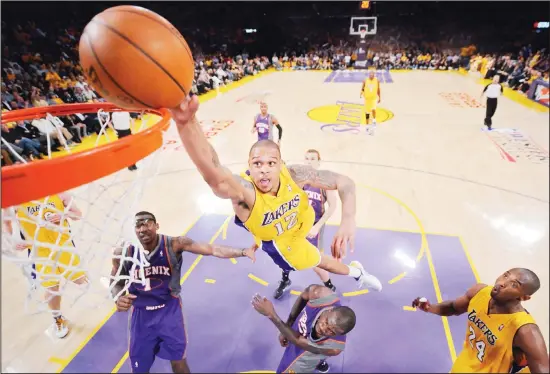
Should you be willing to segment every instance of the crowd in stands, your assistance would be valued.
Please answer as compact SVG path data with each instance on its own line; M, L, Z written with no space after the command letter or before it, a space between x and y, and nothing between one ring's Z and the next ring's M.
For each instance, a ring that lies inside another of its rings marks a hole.
M534 80L539 79L549 82L549 59L547 54L540 50L534 53L529 46L525 46L516 55L508 54L498 56L494 55L484 55L478 54L471 57L469 64L469 72L479 72L481 76L487 79L491 79L496 75L500 75L500 82L506 86L521 93L526 94Z
M84 103L104 100L86 83L78 58L79 28L73 26L66 28L42 29L33 22L8 26L3 20L2 25L2 73L1 91L2 111L56 105L64 103ZM379 34L367 40L366 66L381 69L413 69L442 70L463 68L479 72L487 79L498 73L502 81L511 88L526 93L532 80L540 77L548 80L549 61L547 51L533 51L530 46L523 47L514 54L479 54L469 36L461 33L453 34L442 29L435 39L422 32L407 32L404 25L391 28L381 28ZM289 41L289 46L296 46L294 50L288 49L270 56L251 55L245 51L233 57L221 47L218 53L204 52L196 42L192 42L195 60L195 74L192 89L193 94L203 94L227 84L259 73L269 68L297 70L334 70L354 67L358 57L357 38L351 39L346 30L341 32L325 33L321 31L307 33L308 37ZM47 118L2 125L2 164L10 164L21 159L30 160L43 157L47 152L47 135L51 137L53 151L76 144L93 133L99 133L101 127L97 115L77 115L55 118ZM9 143L18 155L11 155L5 143Z

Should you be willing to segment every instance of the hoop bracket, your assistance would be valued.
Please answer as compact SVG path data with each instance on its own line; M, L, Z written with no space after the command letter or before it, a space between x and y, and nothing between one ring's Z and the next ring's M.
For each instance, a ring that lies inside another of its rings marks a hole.
M34 161L30 163L2 167L1 172L2 180L1 207L5 208L65 191L104 177L133 164L149 155L162 146L163 142L162 132L168 128L171 116L168 110L164 109L157 110L146 110L145 113L155 114L162 117L158 123L151 127L132 135L91 149L52 159ZM1 123L41 118L45 117L48 113L55 116L62 116L77 113L93 113L101 109L108 111L126 111L109 103L88 103L84 104L70 104L24 109L3 113Z

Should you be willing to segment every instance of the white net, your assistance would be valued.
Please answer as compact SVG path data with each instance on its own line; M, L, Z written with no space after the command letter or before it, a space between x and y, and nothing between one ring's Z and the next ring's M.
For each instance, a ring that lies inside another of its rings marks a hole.
M136 255L143 250L134 232L134 221L145 186L158 172L160 164L160 149L147 157L139 161L135 171L122 170L103 178L65 192L2 210L2 258L20 267L28 283L28 289L25 308L26 313L37 313L48 310L48 303L55 295L62 295L63 308L70 307L85 294L93 294L93 297L82 298L82 303L89 303L88 307L98 306L101 299L111 297L111 289L118 280L128 281L119 295L126 291L132 282L144 283L144 274L139 274L133 279L135 266L141 265ZM123 247L121 259L131 263L131 276L120 275L120 268L115 276L110 276L114 247ZM96 142L117 141L114 132L107 136L108 116L98 113L102 130ZM146 114L140 122L138 131L146 127L149 121L156 123L160 117ZM129 245L135 246L132 257L126 256ZM51 123L57 124L55 118Z

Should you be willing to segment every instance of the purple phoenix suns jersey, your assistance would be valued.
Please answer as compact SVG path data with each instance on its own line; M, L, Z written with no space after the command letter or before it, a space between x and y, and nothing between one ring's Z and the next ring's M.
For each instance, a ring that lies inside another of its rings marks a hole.
M323 312L337 306L341 306L338 296L334 293L321 298L309 301L304 309L293 324L292 328L308 339L310 345L320 348L345 350L346 336L319 337L317 340L312 337L312 332L318 319ZM327 356L320 354L315 354L304 350L292 344L286 348L276 373L313 373L321 360L326 358Z
M133 282L129 288L129 292L137 296L132 305L137 308L145 308L149 310L153 310L163 308L167 302L174 298L179 297L181 290L180 282L181 274L182 257L177 255L172 248L172 237L160 234L158 236L158 244L150 253L146 255L145 261L149 264L143 267L144 276L146 281L144 285L138 282ZM139 279L140 266L136 265L133 270L133 279ZM124 270L129 273L132 269L132 262L124 261ZM128 250L128 257L133 257L134 246L130 246ZM141 258L141 251L135 254L139 262L144 262Z
M263 140L273 140L273 125L271 115L267 114L264 118L261 114L257 114L255 118L255 126L257 130L258 137L258 141Z
M316 224L320 219L323 215L325 211L326 191L320 188L315 187L308 185L304 185L303 190L307 193L309 200L310 204L313 208L315 213L315 219L314 223Z

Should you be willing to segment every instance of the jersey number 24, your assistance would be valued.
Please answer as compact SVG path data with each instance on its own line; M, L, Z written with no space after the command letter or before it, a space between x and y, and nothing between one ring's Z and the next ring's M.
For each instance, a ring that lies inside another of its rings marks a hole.
M469 343L472 349L476 349L478 353L477 357L480 362L483 362L484 357L485 353L485 346L486 348L485 342L481 340L477 341L475 341L476 335L475 337L475 332L472 326L469 326L470 334L468 338Z

